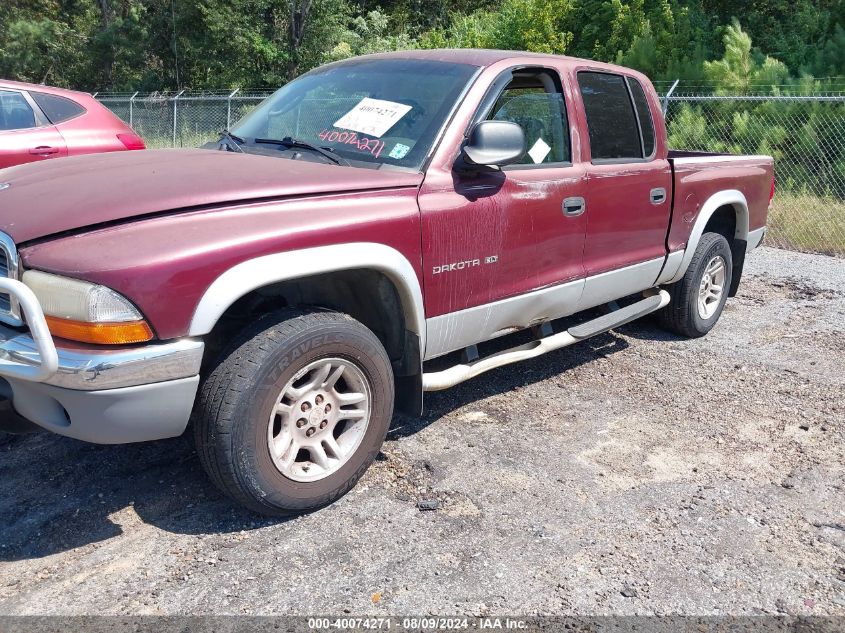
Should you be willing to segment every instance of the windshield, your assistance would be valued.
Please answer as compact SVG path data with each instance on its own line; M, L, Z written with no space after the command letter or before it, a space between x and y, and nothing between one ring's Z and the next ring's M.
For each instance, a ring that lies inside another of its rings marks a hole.
M245 141L244 150L263 145L262 140L281 140L288 137L319 147L325 147L354 165L380 167L389 165L420 170L438 133L462 91L477 70L476 66L418 59L371 59L334 64L316 69L285 85L232 128L232 133Z

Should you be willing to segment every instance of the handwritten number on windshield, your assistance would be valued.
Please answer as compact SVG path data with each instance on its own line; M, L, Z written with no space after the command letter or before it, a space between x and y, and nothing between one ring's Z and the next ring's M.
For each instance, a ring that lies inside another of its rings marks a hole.
M360 151L371 153L374 157L378 158L385 146L384 142L377 139L358 136L357 132L343 131L332 131L325 129L318 134L319 139L325 142L347 144L356 147Z

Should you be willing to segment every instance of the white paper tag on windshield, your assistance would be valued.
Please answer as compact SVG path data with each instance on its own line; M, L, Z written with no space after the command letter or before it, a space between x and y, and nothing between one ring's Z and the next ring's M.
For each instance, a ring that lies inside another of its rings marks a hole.
M379 99L364 98L342 117L335 122L333 126L358 132L379 138L384 134L397 122L412 109L412 106Z
M540 137L528 152L529 155L535 164L539 164L544 160L551 150L551 147Z

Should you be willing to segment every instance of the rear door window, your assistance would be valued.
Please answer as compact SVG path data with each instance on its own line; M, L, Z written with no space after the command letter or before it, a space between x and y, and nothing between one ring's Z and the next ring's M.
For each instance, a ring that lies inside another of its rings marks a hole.
M642 135L643 151L645 157L650 157L654 153L655 147L655 135L654 126L647 98L641 85L635 78L629 77L627 79L630 87L634 102Z
M593 161L611 160L615 161L634 160L643 160L643 151L637 118L625 80L621 75L597 72L578 72L578 79L586 114L590 140L591 154Z
M52 124L57 124L73 118L85 113L85 109L73 100L67 98L40 92L30 91L30 95Z
M27 101L21 93L16 91L0 90L0 131L6 131L33 128L37 126L35 115L32 109Z

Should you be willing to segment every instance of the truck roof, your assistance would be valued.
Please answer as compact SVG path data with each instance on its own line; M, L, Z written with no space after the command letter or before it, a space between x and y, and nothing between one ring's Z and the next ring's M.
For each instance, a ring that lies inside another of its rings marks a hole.
M509 50L487 49L413 49L360 56L337 62L339 64L365 59L422 59L472 65L480 67L487 67L504 60L531 60L531 63L553 62L557 64L563 62L573 65L588 65L592 67L630 74L640 74L631 69L612 64L574 57L558 55Z

